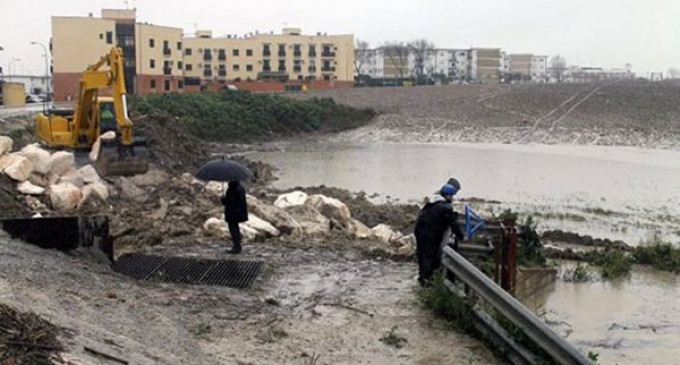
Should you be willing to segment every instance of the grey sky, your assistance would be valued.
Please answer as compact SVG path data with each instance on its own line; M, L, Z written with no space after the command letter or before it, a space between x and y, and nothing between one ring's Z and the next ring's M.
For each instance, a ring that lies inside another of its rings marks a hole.
M644 76L650 71L665 71L670 67L680 68L680 0L408 0L289 0L285 1L265 0L234 1L198 0L185 1L169 0L129 0L130 7L136 6L138 20L155 24L181 27L188 33L193 33L196 28L212 30L215 35L242 34L257 30L279 32L284 25L301 27L304 33L351 33L375 46L387 40L409 40L426 37L440 47L498 46L511 53L562 54L570 64L622 68L628 61L639 75ZM0 0L0 44L5 50L0 52L0 65L8 72L7 65L12 58L22 58L12 63L12 73L44 74L44 63L41 47L28 44L34 40L48 44L50 35L50 15L86 16L90 12L99 17L101 8L125 8L125 0Z

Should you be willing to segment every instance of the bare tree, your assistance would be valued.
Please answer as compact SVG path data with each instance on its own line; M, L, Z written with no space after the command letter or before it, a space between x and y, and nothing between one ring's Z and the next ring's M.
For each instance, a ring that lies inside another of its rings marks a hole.
M355 49L355 71L358 78L362 78L361 77L364 71L364 66L369 62L371 50L369 48L369 42L357 39Z
M668 72L669 77L673 79L680 78L680 69L674 67L670 67L672 68L669 68L667 74Z
M424 38L422 39L414 40L408 44L408 48L410 52L414 55L414 67L416 75L419 78L425 76L425 71L426 63L430 57L434 54L435 50L435 45L431 42ZM431 73L435 70L427 70Z
M401 79L403 79L408 69L408 55L409 51L408 47L405 43L396 41L390 42L385 42L382 48L384 55L385 59L389 61L389 65L394 69L391 71Z
M566 72L567 67L566 66L566 62L565 58L559 55L556 55L551 58L551 70L552 76L556 79L558 83L562 83L564 80L564 76Z

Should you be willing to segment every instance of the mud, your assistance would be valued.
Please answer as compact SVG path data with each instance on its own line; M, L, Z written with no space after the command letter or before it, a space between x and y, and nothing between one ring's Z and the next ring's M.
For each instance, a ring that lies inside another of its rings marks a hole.
M542 238L550 242L573 244L588 247L597 247L621 249L627 251L633 251L633 246L629 245L622 241L618 240L603 239L599 238L594 238L588 235L582 235L572 232L567 232L560 230L547 230L542 233Z

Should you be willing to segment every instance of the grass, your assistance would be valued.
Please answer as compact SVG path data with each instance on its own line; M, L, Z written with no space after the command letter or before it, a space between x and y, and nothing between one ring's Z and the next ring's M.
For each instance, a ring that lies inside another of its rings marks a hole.
M296 100L277 95L240 92L168 93L134 97L130 101L130 109L136 113L154 116L174 116L186 125L189 131L196 136L205 140L236 143L248 143L274 140L283 137L314 133L330 133L358 127L366 124L376 115L372 109L357 109L337 104L330 98L316 98L305 101Z
M419 298L424 307L432 311L435 316L445 321L446 325L450 328L463 333L474 333L474 326L472 320L472 311L465 299L449 291L444 284L444 278L443 273L439 272L434 275L431 285L420 290L419 294Z
M566 282L587 282L593 280L592 274L588 270L586 265L582 265L581 263L577 263L577 265L573 267L568 268L563 271L561 275L562 280Z
M400 349L408 342L407 339L400 335L396 331L398 326L393 326L389 332L382 336L379 340L389 346L396 347L394 348Z
M538 222L534 220L532 216L528 216L519 228L520 233L519 246L519 255L518 260L520 265L527 266L536 266L545 267L547 264L547 260L545 256L539 234L537 233L536 229Z
M579 222L584 222L588 219L580 215L572 213L559 213L549 212L545 213L541 212L533 212L533 216L539 217L545 219L549 219L565 221L565 220Z
M591 251L586 254L586 258L589 263L595 265L600 266L601 272L602 279L612 279L624 276L629 274L632 268L634 262L634 258L621 250L617 249L606 249L604 250L597 250Z
M593 207L589 207L584 209L585 212L596 215L607 216L611 216L616 214L616 212L598 207L592 208Z
M632 254L633 257L636 263L640 264L649 265L659 270L667 271L675 273L680 273L680 249L673 247L671 244L656 241L636 247Z

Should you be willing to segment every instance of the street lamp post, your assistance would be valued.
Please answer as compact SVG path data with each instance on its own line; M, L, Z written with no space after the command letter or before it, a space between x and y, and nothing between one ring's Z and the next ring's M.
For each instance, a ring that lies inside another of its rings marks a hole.
M38 45L42 47L44 52L45 62L45 71L46 81L47 97L49 101L51 99L50 88L50 79L48 61L48 55L47 48L43 43L34 41L29 43L33 45Z

